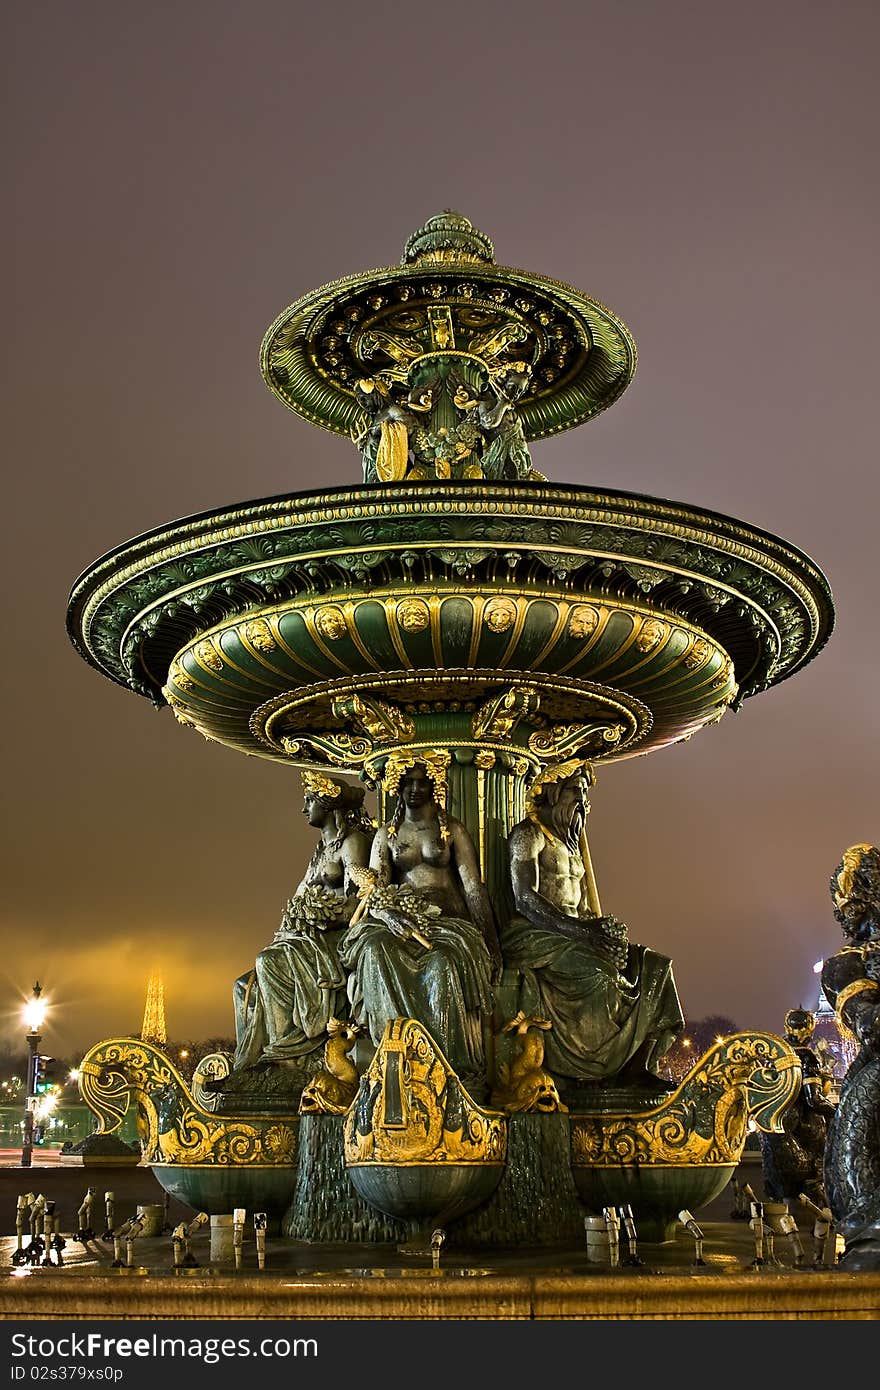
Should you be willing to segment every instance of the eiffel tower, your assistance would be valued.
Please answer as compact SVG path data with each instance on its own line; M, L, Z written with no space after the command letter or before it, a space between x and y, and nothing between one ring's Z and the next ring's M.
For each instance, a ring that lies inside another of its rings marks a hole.
M145 1005L140 1040L162 1046L167 1042L167 1036L164 1006L164 989L161 977L156 973L151 973L148 980Z

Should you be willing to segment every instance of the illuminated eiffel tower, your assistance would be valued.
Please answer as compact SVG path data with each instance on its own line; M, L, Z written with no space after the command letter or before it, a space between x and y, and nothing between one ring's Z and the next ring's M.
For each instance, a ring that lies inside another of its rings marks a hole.
M162 1046L167 1042L167 1036L164 1006L164 988L161 976L152 972L148 980L145 1005L140 1040Z

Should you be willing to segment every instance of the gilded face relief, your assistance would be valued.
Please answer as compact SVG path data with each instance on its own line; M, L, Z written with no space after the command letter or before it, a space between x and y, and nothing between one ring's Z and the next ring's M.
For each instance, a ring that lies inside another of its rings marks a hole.
M346 620L342 610L336 607L331 606L318 611L315 620L315 626L321 636L330 640L337 640L343 636L347 630Z
M265 619L254 619L247 623L245 629L245 637L258 651L267 652L274 650L276 644L268 623Z
M511 600L506 598L493 598L486 606L484 613L484 621L486 625L493 633L501 634L509 630L513 625L516 619L517 612L515 603Z
M406 633L417 633L427 628L430 622L430 614L426 603L419 599L407 599L398 604L396 612L399 626Z
M198 644L195 650L195 656L204 666L213 671L218 673L223 670L224 663L223 658L210 640L204 640Z
M699 638L694 641L695 642L685 658L684 664L687 669L694 669L702 664L710 656L710 649L708 644L703 638Z
M637 638L637 646L642 652L649 653L659 646L667 634L668 630L666 624L656 619L649 619L644 622Z
M591 605L578 605L572 609L569 620L569 633L571 637L581 640L591 636L598 626L599 620L598 612Z

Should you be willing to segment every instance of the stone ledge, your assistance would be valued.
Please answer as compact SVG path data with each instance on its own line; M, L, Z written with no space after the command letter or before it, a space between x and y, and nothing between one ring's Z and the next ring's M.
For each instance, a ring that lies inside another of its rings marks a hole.
M425 1269L397 1277L333 1273L304 1276L277 1274L211 1274L203 1270L174 1272L137 1269L97 1275L49 1270L27 1271L27 1277L9 1273L0 1284L0 1319L259 1319L263 1318L348 1319L627 1320L722 1319L794 1320L811 1319L876 1320L880 1311L880 1274L850 1274L840 1271L770 1274L615 1274L605 1271L582 1275L523 1274L510 1276Z

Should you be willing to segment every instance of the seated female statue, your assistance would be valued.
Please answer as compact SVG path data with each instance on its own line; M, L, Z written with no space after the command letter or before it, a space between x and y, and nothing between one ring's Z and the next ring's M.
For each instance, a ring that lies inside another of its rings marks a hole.
M348 990L353 1019L366 1026L375 1045L379 1043L387 1024L397 1018L414 1018L428 1029L450 1064L467 1086L478 1089L484 1080L483 1020L492 1010L491 982L501 963L491 906L480 876L474 846L464 825L445 811L445 760L438 754L411 761L392 760L384 781L386 792L398 795L393 819L378 831L373 842L364 917L351 923L340 949L340 960L350 972Z
M354 874L367 866L374 826L363 810L364 789L317 773L303 772L304 812L310 826L321 830L320 838L299 887L285 907L280 926L272 942L257 957L254 970L239 978L234 985L237 1045L234 1065L237 1070L271 1062L289 1062L315 1051L323 1043L329 1018L343 1016L346 1010L346 984L338 953L340 935L358 899Z

